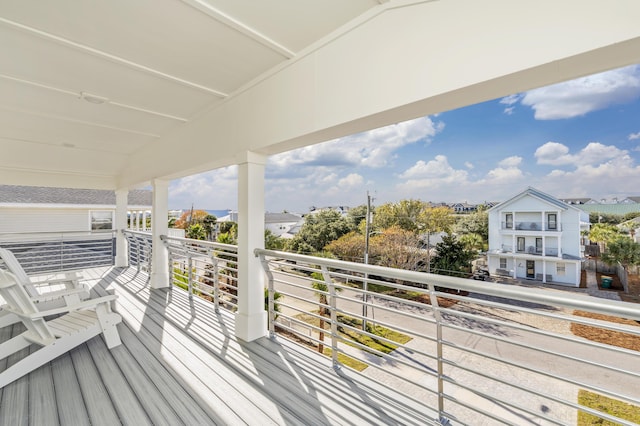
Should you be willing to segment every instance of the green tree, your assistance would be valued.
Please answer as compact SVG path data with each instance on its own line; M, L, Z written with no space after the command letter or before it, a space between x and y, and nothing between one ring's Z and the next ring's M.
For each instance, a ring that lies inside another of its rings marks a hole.
M281 250L284 248L286 241L282 238L276 236L269 230L265 228L265 248L269 250Z
M365 228L364 223L366 220L367 205L361 205L350 209L347 214L346 220L349 227L349 231L352 232L353 231L363 233ZM372 213L374 209L372 206Z
M328 210L314 214L310 214L305 217L305 222L298 233L287 244L287 250L300 253L315 253L319 252L328 244L349 232L349 226L345 218L342 217L340 213L332 210Z
M438 207L430 207L426 208L421 212L419 220L420 220L420 232L427 232L431 233L438 232L450 232L455 222L455 218L452 210L448 207L440 206Z
M238 243L237 242L233 235L231 233L225 232L227 233L220 233L217 238L217 242L224 244L229 244L233 245Z
M628 274L628 267L632 265L636 265L640 264L640 245L629 238L621 236L608 243L606 251L602 255L602 260L608 264L614 266L619 262L623 267Z
M372 237L370 241L370 263L374 263L379 265L393 268L417 271L425 269L427 256L426 251L419 248L420 242L417 234L413 232L403 229L398 226L392 226L381 233Z
M459 239L462 244L464 245L467 250L472 251L485 250L485 242L480 234L474 233L467 233L461 235Z
M600 252L602 253L605 251L607 244L615 240L619 235L618 230L614 225L603 223L595 223L591 228L589 234L589 240L597 243L600 247Z
M431 271L438 274L458 276L471 271L471 261L476 257L474 253L466 249L463 243L459 241L453 234L448 234L443 237L441 242L436 245L436 254L431 261Z
M365 244L365 236L359 233L352 231L327 245L324 249L338 258L342 260L356 262L363 262L364 258Z
M329 289L322 273L318 272L314 272L311 274L312 282L312 288L315 290L318 297L319 305L319 315L322 317L326 317L330 315L330 311L327 306L329 305L327 295ZM324 351L324 339L325 335L324 331L325 327L325 320L321 318L319 321L320 330L319 335L319 341L318 352L322 354ZM336 293L343 289L335 287Z
M483 242L488 242L488 214L485 208L479 208L478 211L460 217L453 228L457 234L476 234L480 236Z
M619 223L624 220L622 215L612 214L608 213L591 212L589 215L589 219L592 224L609 224L614 225Z
M386 203L376 208L373 218L373 227L377 230L384 230L396 226L408 231L418 233L421 223L421 216L423 212L428 206L424 201L410 199L412 200L402 200L398 202L394 202Z
M185 232L185 236L188 238L199 240L205 240L207 236L207 233L205 229L201 224L197 223L191 225L187 228Z

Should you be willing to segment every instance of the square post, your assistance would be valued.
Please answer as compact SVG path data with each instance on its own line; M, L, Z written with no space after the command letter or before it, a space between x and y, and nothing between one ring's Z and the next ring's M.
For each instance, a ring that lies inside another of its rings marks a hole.
M115 190L116 200L115 222L116 238L116 243L115 266L118 267L128 267L128 253L127 242L123 232L127 227L128 190L125 189Z
M167 235L168 231L168 181L156 179L152 181L153 191L152 212L151 216L152 224L152 245L151 276L150 283L152 288L165 288L170 286L168 267L169 256L167 248L161 239L161 235Z
M247 151L239 158L238 179L238 310L236 314L236 336L245 341L251 341L267 335L267 314L264 308L264 273L259 258L254 255L253 251L257 248L264 248L264 173L266 160L265 156Z

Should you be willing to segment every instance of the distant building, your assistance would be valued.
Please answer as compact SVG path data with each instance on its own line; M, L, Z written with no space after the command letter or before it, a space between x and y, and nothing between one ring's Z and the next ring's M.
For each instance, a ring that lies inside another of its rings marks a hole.
M270 231L274 235L278 237L282 236L285 234L292 234L292 231L296 232L293 228L299 228L304 221L301 215L290 213L265 213L265 229Z
M113 229L116 199L114 191L104 190L39 187L6 185L0 185L0 234L21 233L82 232L89 232L108 231ZM142 228L143 218L150 217L152 202L152 192L148 190L131 190L128 194L128 205L129 213L132 223L138 223Z
M519 279L529 279L579 287L581 276L581 265L583 258L583 251L581 243L581 231L589 230L589 215L574 205L570 205L533 188L528 189L495 206L489 210L489 248L487 256L489 272L493 275L501 275Z

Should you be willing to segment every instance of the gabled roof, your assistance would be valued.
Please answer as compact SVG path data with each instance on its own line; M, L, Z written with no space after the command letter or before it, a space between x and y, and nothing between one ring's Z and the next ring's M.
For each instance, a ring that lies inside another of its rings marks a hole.
M557 207L563 210L573 209L578 211L579 209L571 205L569 205L554 197L536 189L532 187L528 187L528 188L514 196L489 209L490 211L501 208L506 205L516 200L528 195L548 203Z
M572 205L576 204L580 205L582 204L586 204L591 201L594 201L590 198L566 198L560 200L568 204Z
M302 220L302 216L290 213L271 213L267 212L265 215L265 223L272 223L293 222L297 222Z
M107 190L83 189L38 187L28 186L0 185L0 204L57 204L80 205L115 205L116 201L115 192ZM152 206L152 191L148 190L131 190L128 194L128 204L138 206Z

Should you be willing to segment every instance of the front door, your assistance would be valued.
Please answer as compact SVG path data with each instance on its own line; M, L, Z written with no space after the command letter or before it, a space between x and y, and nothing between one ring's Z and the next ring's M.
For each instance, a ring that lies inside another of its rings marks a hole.
M529 278L535 278L535 262L536 261L528 260L526 262L526 277Z

